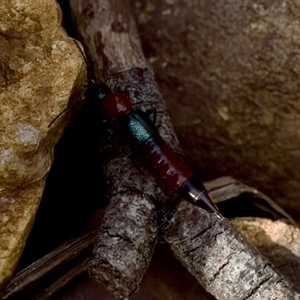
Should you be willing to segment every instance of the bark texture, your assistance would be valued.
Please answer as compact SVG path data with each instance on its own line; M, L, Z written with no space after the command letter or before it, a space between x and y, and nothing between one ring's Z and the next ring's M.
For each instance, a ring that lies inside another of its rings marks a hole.
M254 248L247 243L231 226L227 221L221 222L207 213L183 201L175 210L166 206L158 213L163 213L161 226L165 240L169 243L175 255L206 289L218 299L299 299L299 295L291 284ZM104 166L109 182L109 194L110 202L95 245L94 256L89 267L95 279L104 284L116 298L126 299L136 290L151 258L157 235L157 225L154 206L151 200L156 198L160 204L171 198L156 185L154 180L140 164L141 170L137 170L129 156L130 150L122 137L118 137L110 145L107 141L105 148L106 161ZM126 1L70 1L74 18L84 44L93 64L97 80L104 80L111 88L128 92L134 107L145 109L155 107L158 112L158 124L160 132L166 141L178 150L178 145L168 116L154 80L154 75L142 53L130 6Z
M233 299L300 299L300 294L295 291L295 287L277 271L271 263L261 255L259 251L255 248L246 243L244 239L233 229L229 222L222 222L207 213L200 212L199 210L187 203L182 202L179 207L169 225L164 231L164 236L167 242L169 243L174 254L190 272L194 275L204 288L218 299L226 300Z
M21 254L34 219L44 187L45 179L51 165L53 148L71 117L79 108L84 92L82 86L85 76L85 66L77 47L60 26L61 14L55 1L33 1L27 0L20 3L16 1L2 1L0 5L0 113L0 210L0 288L11 275Z
M289 208L295 219L300 217L299 195L300 191L300 172L296 166L300 163L299 109L300 105L299 94L300 58L298 51L300 42L299 33L300 27L299 22L300 6L297 0L222 1L142 0L131 0L135 8L145 55L151 62L171 113L172 120L190 164L203 171L204 178L210 179L229 174L257 188L275 200L279 200L282 207Z

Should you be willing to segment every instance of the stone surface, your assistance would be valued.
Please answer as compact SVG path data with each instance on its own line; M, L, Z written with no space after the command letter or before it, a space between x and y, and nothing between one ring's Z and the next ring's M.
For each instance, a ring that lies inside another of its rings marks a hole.
M52 163L53 149L69 120L79 108L83 97L83 89L81 84L85 79L85 65L77 45L67 35L60 25L61 13L55 1L41 0L26 0L24 1L1 1L0 6L0 112L1 117L0 122L0 288L11 275L21 254L36 213L43 190L46 176Z
M238 231L244 235L248 241L250 243L256 246L260 252L270 260L281 272L285 277L290 279L290 281L294 283L295 287L299 288L300 272L300 232L299 228L285 223L279 220L277 221L273 221L268 219L256 218L236 218L231 221Z
M210 179L226 175L233 176L260 190L280 203L284 207L296 217L300 218L299 198L300 188L300 174L298 166L300 162L299 110L300 106L299 93L300 59L298 48L300 44L299 27L300 6L297 0L222 1L131 0L136 12L144 50L153 67L171 113L172 120L182 145L192 166L197 170L201 170L203 178Z

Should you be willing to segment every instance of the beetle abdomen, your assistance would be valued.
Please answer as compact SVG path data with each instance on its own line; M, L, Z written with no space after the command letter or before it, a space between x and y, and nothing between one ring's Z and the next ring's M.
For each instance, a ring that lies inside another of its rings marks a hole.
M142 149L149 161L152 166L169 185L175 190L179 190L187 179L193 176L192 172L189 169L183 162L180 158L178 158L174 152L166 143L160 136L157 132L152 138L148 139L142 147Z

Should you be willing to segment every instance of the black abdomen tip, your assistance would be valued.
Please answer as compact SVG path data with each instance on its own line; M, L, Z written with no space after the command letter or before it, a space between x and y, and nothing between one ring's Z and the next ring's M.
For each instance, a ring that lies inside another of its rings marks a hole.
M223 220L224 218L217 207L213 202L213 201L209 195L203 184L198 178L194 177L192 177L186 181L180 191L180 193L184 199L193 204L207 211L216 215L219 219Z

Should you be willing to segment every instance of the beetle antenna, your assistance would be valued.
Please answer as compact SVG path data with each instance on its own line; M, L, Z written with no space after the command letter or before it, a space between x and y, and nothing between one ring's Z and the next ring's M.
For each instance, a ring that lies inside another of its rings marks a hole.
M87 73L87 77L89 85L90 83L94 85L96 84L95 78L91 75L93 74L91 65L89 63L86 55L84 49L83 45L77 40L73 38L72 38L77 47L81 53L86 65Z

